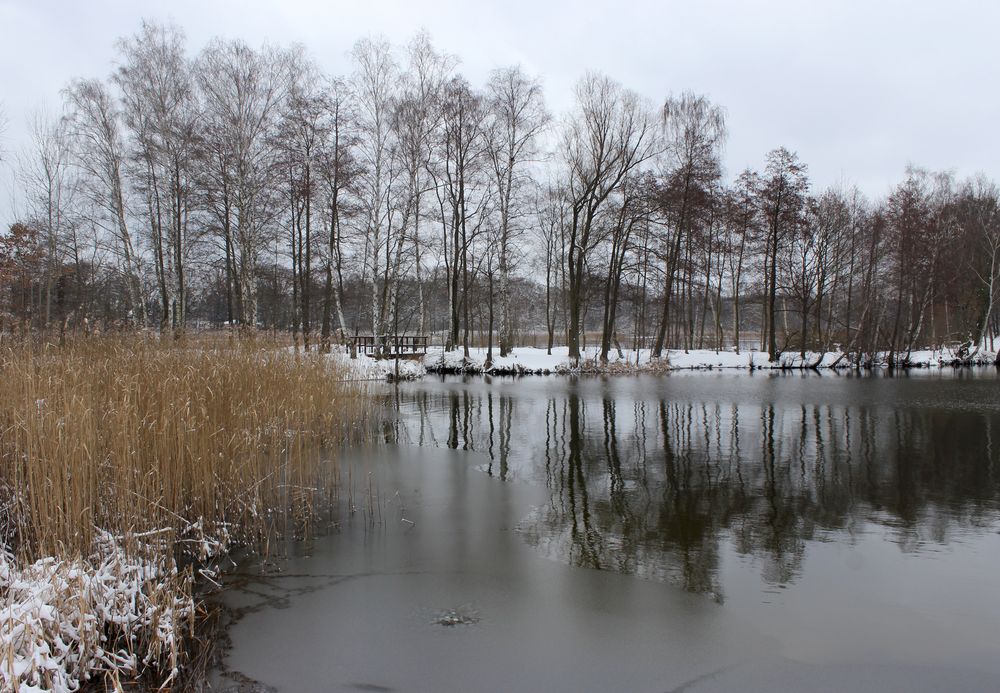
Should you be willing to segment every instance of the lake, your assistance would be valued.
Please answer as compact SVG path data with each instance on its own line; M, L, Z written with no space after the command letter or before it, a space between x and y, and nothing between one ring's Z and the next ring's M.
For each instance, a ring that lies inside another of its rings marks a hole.
M997 476L1000 437L1000 380L993 369L933 369L898 374L678 372L665 376L603 377L439 378L386 386L390 411L379 445L343 459L341 501L353 508L330 533L292 545L277 566L246 565L229 577L225 599L236 615L226 664L231 680L259 682L260 690L545 691L1000 690L1000 499Z

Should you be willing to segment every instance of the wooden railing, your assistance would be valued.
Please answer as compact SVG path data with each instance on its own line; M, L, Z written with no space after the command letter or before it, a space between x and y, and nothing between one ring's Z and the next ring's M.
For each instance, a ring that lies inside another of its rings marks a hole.
M382 335L378 336L366 335L356 335L350 338L351 353L353 358L357 354L362 354L376 359L387 358L416 358L426 355L429 342L429 337L425 335Z

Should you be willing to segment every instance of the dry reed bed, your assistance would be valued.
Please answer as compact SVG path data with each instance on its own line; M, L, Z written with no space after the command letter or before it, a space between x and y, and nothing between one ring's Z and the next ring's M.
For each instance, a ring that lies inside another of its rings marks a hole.
M370 401L363 390L325 357L292 353L271 342L236 343L214 340L174 343L143 336L79 339L61 347L24 341L0 348L0 541L0 682L5 689L32 686L52 690L73 690L77 683L101 672L111 681L150 674L172 682L185 664L183 645L196 613L191 594L194 570L235 542L263 548L276 534L307 527L312 514L335 499L339 471L326 452L366 434Z

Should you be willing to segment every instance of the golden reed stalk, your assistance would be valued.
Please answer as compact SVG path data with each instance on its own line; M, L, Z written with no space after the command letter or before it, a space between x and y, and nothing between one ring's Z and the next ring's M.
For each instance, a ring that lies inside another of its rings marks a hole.
M334 490L337 470L330 456L342 442L362 434L371 407L362 388L323 356L291 353L273 341L233 342L201 338L178 343L149 336L80 338L59 346L22 341L0 348L0 479L4 496L4 537L25 559L52 554L87 554L98 528L122 537L169 531L177 541L225 527L240 541L261 537L277 520L276 514L308 506L304 499Z
M31 603L35 583L59 613L97 613L103 609L89 589L72 587L85 573L122 570L122 580L142 592L145 618L79 636L72 677L96 667L111 676L166 672L173 681L185 658L180 649L192 625L192 565L224 550L233 541L263 550L278 533L305 529L316 510L335 506L339 470L333 456L344 444L369 436L372 401L360 383L323 355L295 353L276 340L233 341L222 337L198 337L178 341L135 335L76 338L58 346L27 337L0 343L0 538L6 575L19 571L20 586L0 590L8 615L17 607L38 616ZM29 655L35 641L60 642L60 623L11 616L0 625L6 663ZM156 580L129 583L136 566L155 565ZM51 683L55 674L32 667L21 679ZM132 661L122 669L108 659L114 643L117 661ZM19 676L10 665L5 673L9 682ZM160 614L172 616L165 626Z

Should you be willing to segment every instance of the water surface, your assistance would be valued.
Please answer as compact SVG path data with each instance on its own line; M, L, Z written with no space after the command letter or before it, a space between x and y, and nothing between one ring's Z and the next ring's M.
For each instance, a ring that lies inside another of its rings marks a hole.
M994 371L934 370L893 377L821 374L684 373L661 377L484 379L448 378L404 384L388 393L399 415L384 430L388 446L352 460L355 514L346 516L337 531L296 549L277 575L236 581L227 599L247 611L233 628L229 668L280 690L1000 690L1000 533L994 432L1000 433L1000 383Z

